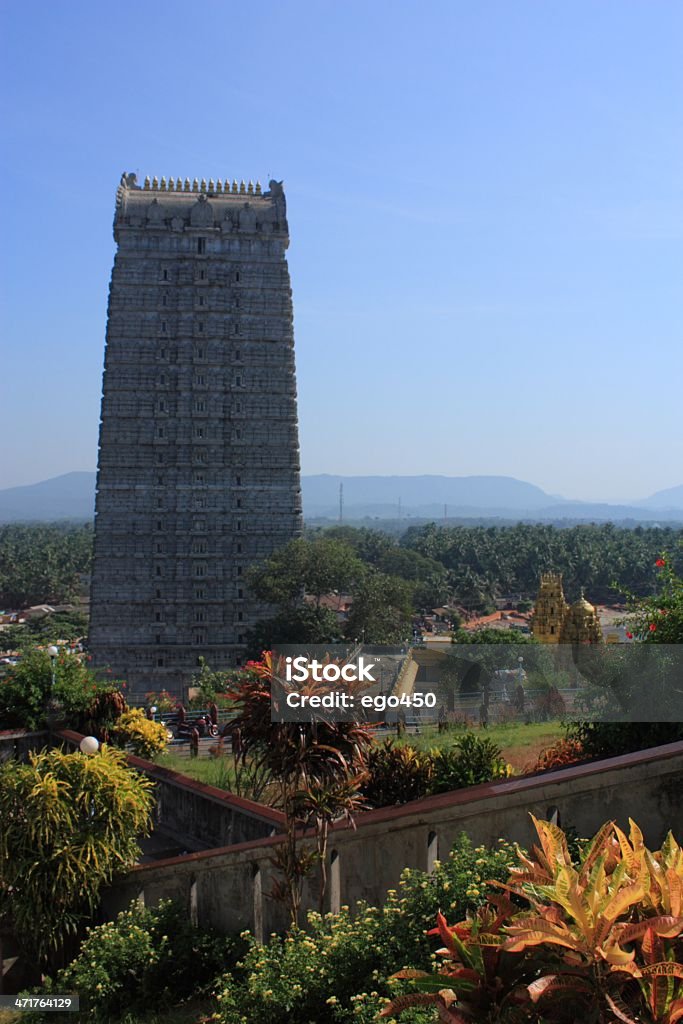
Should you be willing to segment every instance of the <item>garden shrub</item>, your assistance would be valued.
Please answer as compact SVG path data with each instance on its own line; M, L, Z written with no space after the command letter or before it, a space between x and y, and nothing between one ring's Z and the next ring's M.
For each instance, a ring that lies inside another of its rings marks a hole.
M135 754L143 758L151 759L165 749L168 742L168 736L166 727L160 723L149 720L140 708L126 710L110 729L111 736L120 746L131 745Z
M500 748L490 739L470 732L460 737L452 747L430 751L431 775L430 792L441 793L506 777L511 774L511 770L504 760Z
M130 909L119 914L115 921L92 928L80 948L78 955L50 984L55 992L79 992L82 1020L113 1021L128 1012L169 1006L202 990L225 968L226 962L233 962L243 945L239 940L227 939L193 927L179 906L170 900L163 900L153 909L132 902Z
M180 701L165 689L160 691L148 691L145 695L145 700L148 707L157 707L157 712L161 715L174 713Z
M40 650L36 648L25 653L20 662L4 671L0 677L0 721L5 728L21 728L31 730L44 728L46 723L46 704L51 695L60 703L68 727L77 729L87 717L93 700L102 691L111 691L112 681L102 681L84 664L79 655L61 649L55 661L55 684L52 692L52 666L50 657L46 650Z
M63 965L60 958L65 942L71 939L96 909L103 887L140 860L139 838L150 834L154 801L151 780L128 768L123 752L103 745L95 756L52 748L29 752L27 764L12 758L0 764L0 915L2 927L9 927L25 959L41 969L48 965Z
M362 788L363 795L373 807L378 807L399 804L426 796L507 777L511 774L511 768L504 760L500 749L490 738L478 736L475 732L465 732L451 746L424 752L419 751L409 745L396 743L389 738L377 746L372 747L367 756L368 778Z
M546 689L543 689L535 695L534 704L536 714L539 720L543 721L554 720L563 718L566 713L566 703L559 690L556 685L552 685Z
M576 738L564 737L541 752L534 763L525 770L529 772L545 771L572 765L586 758L586 754L580 741Z
M602 722L573 722L568 731L569 738L579 742L587 758L607 758L668 743L683 740L683 723L675 722Z
M435 932L441 941L443 962L438 971L401 970L394 976L418 991L404 992L381 1010L381 1017L400 1016L412 1005L433 1005L442 1021L457 1024L470 1020L485 1024L576 1024L604 1024L608 1022L672 1024L683 1019L683 851L670 832L657 852L646 849L640 829L632 820L628 836L612 822L606 822L591 841L572 850L563 831L551 823L533 819L540 843L513 868L502 895L489 895L486 905L451 928L440 911Z
M428 756L408 745L398 744L387 738L382 744L372 746L366 756L366 762L369 776L362 788L363 795L373 807L378 807L404 803L427 795L430 790L430 780L431 770Z
M129 709L122 691L114 687L93 692L91 701L82 717L80 730L89 735L94 735L106 743L111 742L111 732L116 723L124 713Z
M366 1024L374 1020L392 992L386 977L400 967L428 968L432 962L432 945L426 934L439 908L453 915L471 912L484 903L487 879L506 880L516 855L510 845L501 841L495 849L476 847L462 834L444 863L437 863L432 874L406 868L396 891L390 891L382 909L359 903L353 918L347 906L337 915L308 914L308 932L296 931L285 937L274 936L263 946L245 933L249 948L237 967L218 982L221 1023L228 1024L290 1024ZM410 1020L415 1024L433 1019L416 1010Z
M647 669L650 678L641 678L637 674L623 695L637 706L638 697L644 696L647 704L656 707L659 701L671 702L674 697L680 697L680 691L670 681L666 666L666 647L659 658L653 658L652 645L683 644L683 578L679 575L681 554L663 552L655 563L658 586L656 594L648 597L630 596L627 636L637 641L637 646L648 652ZM573 723L568 734L581 743L587 756L595 758L611 757L668 743L683 740L683 723L674 721L662 722L635 721L625 722L594 721ZM632 661L634 653L632 648L629 657ZM610 690L608 685L605 692L610 696Z

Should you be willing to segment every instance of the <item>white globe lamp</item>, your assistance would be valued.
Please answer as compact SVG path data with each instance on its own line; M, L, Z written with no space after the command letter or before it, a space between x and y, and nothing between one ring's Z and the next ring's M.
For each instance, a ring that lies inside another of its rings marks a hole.
M99 748L99 741L93 736L85 736L81 741L79 745L80 749L83 754L95 754Z

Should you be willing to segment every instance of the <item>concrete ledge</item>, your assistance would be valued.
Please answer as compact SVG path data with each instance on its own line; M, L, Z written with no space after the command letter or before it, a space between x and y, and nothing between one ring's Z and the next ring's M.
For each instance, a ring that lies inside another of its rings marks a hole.
M555 814L562 826L572 825L581 836L590 837L607 820L613 819L627 829L629 816L639 822L649 847L659 846L669 828L680 835L683 828L683 742L596 762L564 768L542 774L481 785L357 815L355 831L340 822L331 829L329 841L330 865L327 904L330 909L364 900L375 905L382 904L388 888L396 888L405 867L429 871L437 857L445 857L462 831L475 843L493 845L500 837L528 846L533 839L530 814L543 819ZM103 911L112 916L136 897L152 905L162 898L175 898L200 922L229 933L249 928L259 935L284 929L287 924L282 907L267 896L277 876L272 861L273 848L284 840L282 835L270 835L137 866L106 893ZM317 878L315 873L305 881L302 910L317 907ZM303 842L312 840L312 830L298 833Z
M252 842L284 830L284 818L282 813L269 807L202 783L141 758L128 754L127 759L129 766L146 775L154 784L156 803L154 813L156 827L174 839L180 849L208 851L245 842ZM71 730L64 730L55 734L55 740L77 748L82 738L81 734Z
M355 819L357 827L404 818L408 814L429 813L443 808L466 805L488 798L502 798L515 794L532 793L536 790L583 779L594 779L601 774L642 765L663 763L672 759L683 759L683 740L673 743L610 758L499 781L481 784L415 800L399 805L393 805L359 813Z
M50 745L50 738L48 730L30 731L14 729L0 731L0 761L15 759L26 761L30 751L41 749Z

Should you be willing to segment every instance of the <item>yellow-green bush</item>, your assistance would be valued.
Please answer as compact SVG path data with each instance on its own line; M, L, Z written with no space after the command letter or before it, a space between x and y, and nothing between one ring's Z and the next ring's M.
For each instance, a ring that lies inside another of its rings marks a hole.
M165 750L168 740L166 726L148 719L142 709L130 709L122 714L111 730L112 736L121 747L129 744L133 747L134 753L143 758L151 758Z

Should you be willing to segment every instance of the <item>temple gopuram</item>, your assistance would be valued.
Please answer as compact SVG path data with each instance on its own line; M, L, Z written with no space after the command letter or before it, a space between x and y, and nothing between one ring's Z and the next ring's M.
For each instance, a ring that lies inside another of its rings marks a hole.
M600 643L604 640L596 607L588 602L582 593L578 600L570 605L566 601L563 590L561 574L548 573L541 576L540 587L532 621L532 634L539 642L550 644Z

